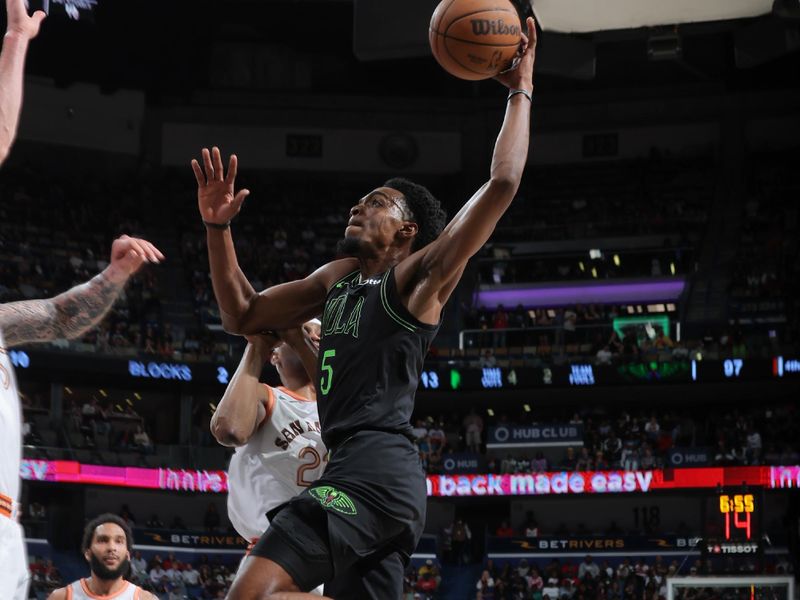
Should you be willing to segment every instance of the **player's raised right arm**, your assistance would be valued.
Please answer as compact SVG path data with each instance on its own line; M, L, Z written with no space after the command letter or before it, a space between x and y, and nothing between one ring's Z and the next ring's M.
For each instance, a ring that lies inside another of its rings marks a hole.
M21 108L25 57L29 41L37 35L45 13L37 10L31 17L27 13L24 0L6 0L7 26L0 55L0 164L4 163L15 137Z
M235 192L234 187L238 164L236 155L231 156L226 175L219 149L215 147L209 152L206 148L202 152L203 165L192 159L192 166L198 185L198 207L207 231L207 242L212 283L222 318L222 324L227 332L240 335L258 334L266 330L276 330L299 326L309 319L321 314L328 288L340 278L358 267L354 259L335 261L320 268L304 279L273 286L259 294L254 289L239 266L229 225L231 220L237 215L249 191L245 189Z

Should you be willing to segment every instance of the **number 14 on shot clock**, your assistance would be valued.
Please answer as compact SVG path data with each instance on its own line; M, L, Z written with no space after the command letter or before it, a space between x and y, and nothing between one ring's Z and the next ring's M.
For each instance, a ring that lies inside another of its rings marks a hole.
M719 496L719 511L724 515L725 521L725 540L729 541L733 539L733 535L737 530L744 533L747 540L752 539L751 518L755 507L755 503L753 494L723 494Z

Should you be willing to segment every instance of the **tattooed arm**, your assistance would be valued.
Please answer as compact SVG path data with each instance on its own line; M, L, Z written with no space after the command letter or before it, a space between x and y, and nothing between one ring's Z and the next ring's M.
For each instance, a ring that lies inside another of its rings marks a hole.
M50 299L23 301L0 305L0 329L8 347L33 342L49 341L61 338L77 338L102 320L122 291L129 278L146 262L158 263L165 257L150 243L144 240L122 236L112 244L111 265L88 282Z

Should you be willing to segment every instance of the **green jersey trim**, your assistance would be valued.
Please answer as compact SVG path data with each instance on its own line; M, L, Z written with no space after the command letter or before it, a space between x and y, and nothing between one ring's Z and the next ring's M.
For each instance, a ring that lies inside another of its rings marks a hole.
M389 316L397 323L412 333L417 331L418 328L412 324L406 321L395 312L390 305L388 300L388 296L386 292L386 284L391 273L391 269L383 277L380 288L380 296L383 307Z
M360 273L360 270L357 269L349 273L334 283L329 290L329 292L334 289L341 287L342 282L343 282L357 273Z

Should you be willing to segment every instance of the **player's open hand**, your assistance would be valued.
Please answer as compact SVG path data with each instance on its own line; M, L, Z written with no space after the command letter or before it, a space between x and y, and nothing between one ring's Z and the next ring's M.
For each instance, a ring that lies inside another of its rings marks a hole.
M237 155L230 155L227 175L225 174L220 151L217 147L213 147L210 152L206 147L202 151L203 167L194 158L191 163L198 185L198 206L203 221L207 223L220 224L227 224L238 214L245 199L249 194L249 190L245 189L235 192L234 187L238 164Z
M28 40L35 38L39 32L41 23L46 16L44 12L40 10L35 11L33 15L28 15L25 0L6 0L7 18L7 34L17 34Z
M143 264L148 263L158 264L166 257L151 243L145 240L122 235L113 242L111 252L111 261L107 274L113 281L125 281L139 270Z
M522 34L522 39L521 46L512 68L497 75L495 79L510 89L523 89L531 93L533 86L532 82L537 40L536 26L533 17L528 17L526 21L528 35Z

